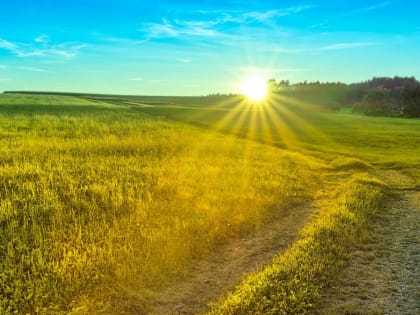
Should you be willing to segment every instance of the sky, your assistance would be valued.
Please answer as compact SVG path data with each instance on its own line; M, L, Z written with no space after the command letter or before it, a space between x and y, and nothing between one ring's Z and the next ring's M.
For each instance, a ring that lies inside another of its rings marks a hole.
M231 0L176 1L162 0L149 1L115 0L3 0L0 12L0 90L26 90L146 95L201 95L238 92L241 82L252 76L299 81L325 81L358 82L377 76L414 76L420 80L420 18L420 0L378 0L374 1L348 0L301 1L297 0L251 0L247 1Z

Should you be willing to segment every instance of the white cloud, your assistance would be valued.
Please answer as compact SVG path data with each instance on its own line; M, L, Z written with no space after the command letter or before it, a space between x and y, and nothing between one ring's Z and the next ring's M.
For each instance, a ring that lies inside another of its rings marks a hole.
M23 66L19 66L15 68L17 68L17 69L26 71L35 72L51 73L52 72L44 69L32 67Z
M162 79L147 79L140 77L136 77L128 79L131 81L143 81L145 83L158 83L169 82L168 80Z
M71 42L55 44L49 44L49 40L47 39L46 35L42 35L36 38L33 42L29 43L14 43L1 38L0 39L0 49L4 49L15 55L15 56L24 58L31 57L59 57L69 59L76 57L80 50L88 45L77 43L71 43Z
M140 32L144 32L146 35L146 39L161 38L166 38L179 37L183 35L195 36L204 37L211 37L223 36L225 35L211 28L215 25L213 22L191 21L182 21L176 20L171 22L166 19L162 19L162 23L148 23L145 27L138 29Z
M1 38L0 39L0 48L8 50L12 52L15 52L17 49L17 45L9 41L5 40Z
M141 44L145 42L145 40L140 40L128 38L118 37L108 36L104 36L106 37L99 37L100 40L103 40L108 42L126 45L136 45Z
M322 51L335 50L339 50L356 48L363 47L373 46L380 45L380 43L374 42L348 42L344 43L338 43L321 47L316 48L316 50Z
M165 19L163 19L161 24L157 23L150 23L148 27L149 37L153 38L158 37L175 37L179 35L181 31L174 29L176 28Z
M252 22L253 20L258 21L266 21L276 17L280 17L299 13L306 10L312 9L316 6L310 5L303 5L301 6L296 6L283 9L281 9L269 10L264 12L258 11L250 12L243 14L243 17L245 21L247 21Z
M41 34L43 35L40 35L33 40L38 43L47 44L49 41L49 36L45 34Z
M278 47L267 49L267 51L282 53L289 54L298 54L311 52L330 51L340 50L353 49L365 47L383 45L379 42L344 42L342 43L338 43L315 47L306 47L288 48Z
M282 9L273 9L265 11L247 11L249 12L241 11L229 11L219 12L216 14L216 12L207 12L205 10L203 14L215 14L222 17L220 17L210 22L215 25L227 23L248 24L258 22L267 22L277 17L281 17L302 12L303 11L315 8L315 5L301 5L299 6L295 6Z
M362 12L366 12L380 9L388 6L392 4L395 1L386 1L372 5L361 8L353 12L355 13Z
M190 36L206 38L214 38L237 39L238 37L226 32L220 30L228 24L235 24L239 26L247 24L272 22L276 18L292 14L296 14L316 7L312 5L302 5L300 6L295 6L282 9L275 9L263 11L249 11L229 10L223 11L219 10L211 11L198 11L204 18L196 20L182 20L178 19L170 20L164 17L160 23L148 23L139 28L138 31L144 33L146 41L155 38L174 38L184 36Z
M67 50L58 49L52 48L54 49L50 49L49 52L50 53L57 56L61 56L67 58L72 58L76 57L77 54L75 49Z
M182 58L178 60L180 63L191 63L192 61L192 59L186 58Z
M244 23L245 22L262 21L266 21L273 18L274 17L278 16L282 16L282 14L278 11L280 10L270 10L268 11L262 12L254 11L256 12L251 12L244 14L239 18L242 19Z
M46 50L40 49L39 50L23 51L19 51L21 50L16 51L16 55L20 57L28 57L41 56L45 56L45 54Z

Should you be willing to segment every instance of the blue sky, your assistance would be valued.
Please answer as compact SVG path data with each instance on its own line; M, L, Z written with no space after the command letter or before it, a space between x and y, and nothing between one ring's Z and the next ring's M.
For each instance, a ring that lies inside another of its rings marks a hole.
M37 90L128 94L171 95L202 95L218 92L237 92L241 81L253 75L296 81L309 80L354 82L368 79L374 76L420 76L420 18L420 1L405 0L299 1L264 0L236 1L191 1L67 0L16 0L2 2L0 13L0 90Z

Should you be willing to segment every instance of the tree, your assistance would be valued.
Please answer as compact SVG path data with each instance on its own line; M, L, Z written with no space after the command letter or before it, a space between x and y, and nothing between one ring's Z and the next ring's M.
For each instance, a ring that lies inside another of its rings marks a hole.
M367 94L363 97L362 107L362 111L369 115L378 116L385 115L389 115L392 111L392 104L390 95L389 91L383 88L373 88L368 90Z
M268 90L273 93L281 91L283 89L290 87L290 83L289 80L281 80L277 82L275 79L268 79L267 82Z
M408 86L410 85L405 86L403 93L403 114L408 117L413 118L420 118L420 84L414 84L416 85Z

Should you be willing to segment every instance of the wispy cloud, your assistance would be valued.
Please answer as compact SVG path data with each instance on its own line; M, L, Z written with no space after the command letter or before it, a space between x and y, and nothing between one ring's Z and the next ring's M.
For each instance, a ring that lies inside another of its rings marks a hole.
M66 42L68 43L50 44L48 36L43 34L34 39L33 42L25 43L12 42L4 39L0 38L0 48L8 51L18 57L59 57L69 59L76 57L80 50L88 45L78 43Z
M181 63L188 64L186 63L191 63L192 61L192 59L186 58L182 58L177 60Z
M314 5L306 4L308 5L300 5L288 7L281 9L273 9L262 11L252 11L234 10L230 10L198 11L205 16L216 16L216 19L211 20L211 23L215 25L218 24L230 23L247 24L258 22L266 22L273 19L273 18L282 17L293 14L297 14L303 11L312 9L317 7Z
M17 45L11 42L4 39L0 38L0 48L8 50L13 52L17 50Z
M240 16L239 19L240 22L246 22L251 23L256 21L261 22L270 20L274 18L287 16L293 14L297 14L303 11L315 8L315 5L302 5L298 6L289 7L284 9L276 9L265 11L254 11L245 13Z
M136 77L128 79L131 81L141 81L145 83L158 83L169 82L168 80L164 79L148 79L141 77Z
M349 19L349 17L363 13L379 10L395 4L399 0L386 0L378 3L366 5L358 8L349 9L348 11L344 11L330 17L318 23L313 24L310 28L315 29L323 30L330 29L338 22L340 22L345 19Z
M162 19L162 23L150 23L137 30L146 34L146 39L163 38L179 37L183 35L198 37L218 37L226 35L214 29L213 30L214 22L188 21L184 21L176 20L172 22L166 19Z
M366 41L364 42L350 42L336 43L322 46L304 47L290 48L292 47L277 47L268 49L268 50L280 53L293 54L298 54L312 52L332 51L341 50L353 49L372 46L378 46L384 44L380 42L374 42Z
M256 24L263 24L274 21L277 18L299 13L303 11L311 9L315 7L314 5L301 5L279 9L274 9L262 11L226 10L205 11L199 11L199 16L194 19L184 18L186 19L173 19L163 18L161 22L157 23L147 23L138 28L139 32L143 33L145 37L145 41L152 39L165 38L179 38L183 36L187 36L205 38L214 38L237 39L238 37L234 35L234 31L226 32L226 26L241 27L245 25Z
M49 36L45 34L41 34L43 35L40 35L33 40L38 43L47 44L49 41Z
M18 66L17 68L16 66L16 69L26 71L35 72L50 73L52 72L44 69L33 67L22 66Z
M353 11L353 13L365 12L372 11L384 8L392 4L393 4L394 1L393 1L387 0L389 1L384 1L376 4L363 7L357 10Z
M363 47L374 46L380 45L382 43L374 42L346 42L344 43L338 43L321 47L316 48L315 50L321 51L336 50L350 49Z
M138 45L143 43L146 41L143 39L141 40L129 38L120 37L110 36L98 36L98 39L104 41L109 42L114 44L123 45Z
M42 49L35 49L37 50L33 50L23 51L21 50L15 51L15 54L19 57L30 57L41 56L45 56L46 54L46 50Z

